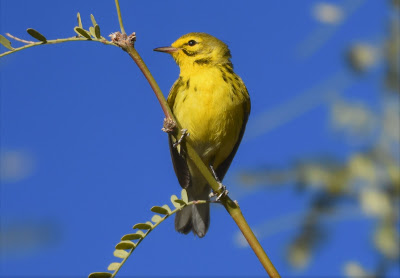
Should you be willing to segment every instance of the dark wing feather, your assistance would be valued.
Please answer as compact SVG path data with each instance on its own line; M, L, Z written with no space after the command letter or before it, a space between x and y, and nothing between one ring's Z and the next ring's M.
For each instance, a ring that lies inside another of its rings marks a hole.
M173 147L172 139L170 135L169 136L169 144L171 156L175 173L181 186L181 187L186 189L190 185L191 179L191 177L189 169L186 160L183 155L179 154L177 148Z
M168 137L170 152L172 160L175 173L182 188L186 188L190 185L191 179L190 172L186 160L184 156L178 152L178 149L173 147L172 136L169 135ZM181 76L174 84L171 89L170 93L167 101L173 113L174 104L176 96L180 88L183 84Z
M245 131L245 129L248 119L250 113L251 107L250 99L248 97L247 89L243 86L245 91L244 92L247 96L246 100L248 100L243 103L243 110L244 116L241 129L239 135L238 139L232 151L226 159L218 166L216 170L216 174L220 181L222 182L223 179L228 170L233 159L237 151L240 144Z

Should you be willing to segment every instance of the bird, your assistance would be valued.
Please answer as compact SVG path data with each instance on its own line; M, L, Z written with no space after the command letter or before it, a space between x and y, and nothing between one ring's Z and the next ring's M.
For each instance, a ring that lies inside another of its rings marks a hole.
M233 70L233 65L231 61L231 52L225 43L211 35L199 32L184 34L169 46L156 48L153 50L170 54L180 68L180 75L173 85L168 96L167 101L179 125L186 130L188 135L183 139L191 145L214 176L221 186L224 177L237 151L243 136L251 108L249 93L241 78ZM182 188L186 189L189 201L204 200L210 200L210 186L191 160L186 155L173 136L169 135L169 146L175 173ZM189 205L176 213L175 228L180 233L187 234L191 231L200 238L206 236L210 223L210 203Z

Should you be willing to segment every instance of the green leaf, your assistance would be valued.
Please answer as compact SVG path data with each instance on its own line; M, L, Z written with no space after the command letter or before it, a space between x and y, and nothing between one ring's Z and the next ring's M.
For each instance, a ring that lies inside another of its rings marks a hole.
M91 40L91 38L87 31L79 27L75 27L74 30L77 34L86 38L90 40Z
M188 202L188 198L187 191L184 189L182 189L181 194L181 199L186 203Z
M90 15L93 26L97 25L96 21L92 13L91 15Z
M112 271L116 270L120 267L121 263L118 263L114 262L112 263L108 266L108 270L111 271Z
M137 223L139 224L135 224L133 227L133 229L140 229L147 230L152 229L153 225L151 225L147 223Z
M135 247L135 245L132 241L126 240L124 240L120 242L116 245L115 249L131 249Z
M161 207L165 209L169 212L167 213L170 214L172 212L170 208L167 204L166 204Z
M176 206L178 207L176 208L181 207L185 205L187 204L182 200L178 199L173 201L181 206Z
M127 240L134 240L143 238L143 235L142 235L138 233L131 233L133 234L128 234L124 235L121 239L122 241Z
M162 219L163 218L159 215L154 215L151 220L152 221L155 223L157 223L161 221Z
M0 43L5 47L10 50L14 50L15 49L11 46L11 42L6 38L4 36L0 35Z
M149 224L153 229L153 225L154 226L152 222L148 221L146 221L146 224Z
M181 207L178 203L174 202L179 199L178 198L176 195L172 195L170 199L172 203L175 207L176 208L180 208Z
M96 24L94 27L95 35L96 38L99 39L101 38L100 28L99 25Z
M139 230L135 233L141 235L143 237L145 237L145 235L143 231Z
M165 207L153 206L151 209L152 212L158 213L164 215L169 215L169 213L168 209L164 208Z
M90 274L89 274L88 278L108 278L112 276L112 274L107 272L95 272Z
M42 34L35 30L31 28L28 28L27 30L28 34L32 36L34 38L40 41L44 42L48 41L47 40Z
M91 35L95 38L96 37L94 27L89 27L89 31Z
M116 250L115 250L113 254L115 255L113 256L124 259L128 256L129 253L124 250L120 249Z
M83 29L83 27L81 17L79 12L78 11L77 16L78 27Z

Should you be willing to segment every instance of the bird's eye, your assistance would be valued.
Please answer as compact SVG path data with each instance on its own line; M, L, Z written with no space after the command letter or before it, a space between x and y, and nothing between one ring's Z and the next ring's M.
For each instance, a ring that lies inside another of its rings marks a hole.
M194 40L190 40L188 43L189 46L193 46L198 43Z

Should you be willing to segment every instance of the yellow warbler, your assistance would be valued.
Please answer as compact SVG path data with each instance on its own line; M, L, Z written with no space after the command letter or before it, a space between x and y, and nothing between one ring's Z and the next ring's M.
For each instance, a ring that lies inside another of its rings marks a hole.
M240 77L234 73L232 64L230 60L231 55L227 45L218 39L206 33L190 33L181 37L168 47L161 47L153 50L171 54L180 68L180 74L178 79L172 87L168 99L168 103L177 120L182 128L187 129L189 135L185 139L196 151L204 162L210 169L218 181L222 181L231 163L241 141L250 111L250 99L246 88ZM189 201L196 200L209 200L210 187L196 167L185 155L179 147L174 146L173 137L169 136L170 149L175 171L181 186L187 190ZM186 234L191 231L199 237L203 237L207 232L210 221L209 204L197 204L185 208L178 212L175 219L175 227L177 231Z

